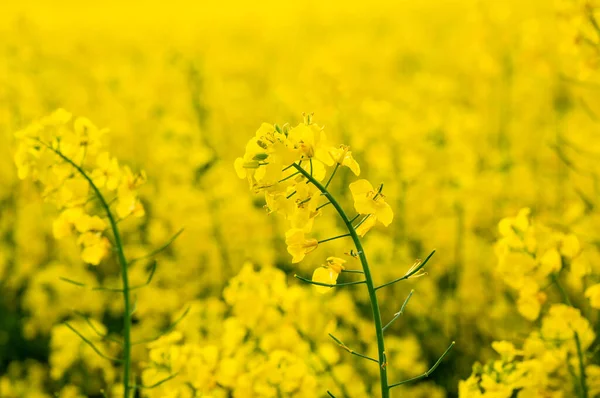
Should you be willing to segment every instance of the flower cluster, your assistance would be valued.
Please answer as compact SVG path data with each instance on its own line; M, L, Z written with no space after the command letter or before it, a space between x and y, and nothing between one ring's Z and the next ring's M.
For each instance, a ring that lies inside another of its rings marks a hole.
M50 115L35 122L15 134L19 144L15 157L19 178L24 179L28 177L42 186L44 199L62 211L53 223L53 233L56 239L62 239L75 233L78 237L77 242L82 248L81 257L87 264L98 265L109 252L110 243L105 234L109 224L105 218L96 214L98 208L96 190L102 190L106 196L111 198L109 205L114 205L115 213L121 220L130 216L139 217L144 216L144 209L138 197L138 189L146 180L144 172L133 173L128 166L120 167L118 160L102 149L102 137L107 131L94 126L87 118L75 118L67 111L60 109Z
M323 330L348 338L360 330L358 340L367 345L372 337L366 321L360 317L350 316L356 307L347 291L324 298L331 304L325 306L310 290L298 285L287 285L285 272L272 267L256 267L246 262L238 275L231 279L223 294L223 301L212 299L196 302L188 316L178 323L175 330L147 346L148 356L142 371L143 384L150 386L174 374L178 375L155 388L142 390L142 396L150 398L169 396L186 397L202 396L225 397L276 397L281 396L292 397L321 396L324 384L342 392L341 396L361 398L369 395L368 386L359 378L360 372L372 372L373 368L355 363L352 358L340 354L335 342L323 335ZM407 375L415 375L426 369L416 337L410 334L402 338L394 337L390 339L390 363ZM406 395L418 397L443 397L442 393L429 382L417 387L408 387L403 391Z
M559 274L564 267L569 267L572 271L580 276L585 275L585 261L581 254L580 242L575 235L562 233L540 224L532 222L530 216L530 209L526 208L520 211L517 216L505 218L499 222L499 230L501 237L496 245L496 252L499 260L498 265L498 272L504 282L519 293L517 304L520 314L527 319L536 320L547 297L542 288L551 282L551 276Z
M492 343L492 348L500 355L500 359L493 360L484 365L476 363L473 368L473 374L466 380L460 382L459 393L461 398L477 398L548 397L559 398L569 396L582 396L580 359L578 353L578 347L585 352L593 342L595 334L588 320L582 316L579 310L563 304L554 304L542 319L540 328L530 333L518 350L513 343L506 341L499 341ZM589 397L594 397L600 394L600 365L583 363L586 390ZM572 337L577 333L579 342Z
M307 175L319 182L323 181L328 173L328 168L334 167L327 181L323 186L328 187L339 167L348 167L357 177L360 173L360 166L353 157L349 147L345 145L335 146L330 144L323 128L312 122L312 115L305 115L305 121L295 127L272 125L264 122L247 144L244 156L236 159L234 165L239 178L248 180L250 188L257 192L264 192L267 212L281 214L288 222L289 228L285 234L285 242L293 263L301 262L307 254L315 250L321 242L310 236L316 218L321 215L321 209L332 202L323 200L324 192L316 185L308 180ZM354 200L354 208L363 219L356 224L356 232L363 237L379 221L387 227L393 220L393 212L382 192L383 185L376 189L366 180L362 179L351 183L349 187ZM326 265L315 270L312 281L334 285L344 268L342 264L346 261L329 256ZM320 285L319 291L324 292L330 290Z
M245 264L239 275L231 279L228 287L223 291L228 314L220 327L212 325L206 336L198 338L198 332L195 327L196 321L205 322L206 315L196 309L177 326L177 330L148 345L149 355L142 377L144 384L151 385L172 374L177 373L177 377L168 383L151 390L144 390L144 397L162 397L169 393L182 397L205 396L274 397L282 396L298 397L319 395L319 383L330 377L325 368L333 367L334 374L348 381L355 373L340 358L331 342L325 341L317 345L315 329L306 327L302 320L306 317L311 317L313 324L325 328L334 326L327 317L333 315L318 310L318 303L309 299L310 292L298 286L288 287L283 272L268 266L256 271L253 265ZM210 306L222 316L225 309L221 306Z
M584 252L576 235L569 233L562 233L532 220L529 209L522 209L517 216L503 219L499 224L500 238L497 244L500 276L511 288L519 290L517 309L526 319L536 320L542 312L541 320L529 333L518 349L514 343L507 341L495 341L491 346L501 358L483 364L476 362L471 377L459 383L459 397L464 398L500 398L540 396L561 398L567 396L594 397L600 394L600 366L594 357L592 344L596 338L593 324L596 314L576 307L570 296L571 292L563 285L562 280L566 279L569 287L577 293L578 303L585 308L587 304L582 296L589 298L589 307L597 309L599 284L591 285L585 292L581 291L585 284L581 282L590 276L584 261ZM549 299L547 292L551 287L563 302L544 305Z

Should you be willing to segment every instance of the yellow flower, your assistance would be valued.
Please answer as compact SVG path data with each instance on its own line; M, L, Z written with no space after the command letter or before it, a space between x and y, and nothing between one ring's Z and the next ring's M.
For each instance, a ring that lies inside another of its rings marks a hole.
M376 217L372 216L370 217L369 217L356 228L356 231L359 236L364 237L364 236L376 223Z
M519 313L528 320L533 321L538 318L542 305L546 300L546 296L543 292L539 291L539 287L532 279L526 279L523 286L520 288L518 302L517 300L517 305Z
M343 264L347 261L336 257L328 257L325 264L317 269L313 272L312 281L332 285L336 284L338 278L341 273L345 268ZM315 289L320 293L323 294L329 291L331 287L315 285Z
M586 290L585 295L590 300L590 304L593 308L598 309L600 309L600 283L594 285L590 287Z
M318 201L321 196L320 192L311 184L307 184L303 181L296 185L295 188L296 194L294 195L295 201L294 206L289 208L289 213L286 215L291 228L296 228L303 229L306 233L311 232L315 217L320 213L316 209L318 205Z
M523 233L529 228L530 224L530 218L531 210L528 208L524 208L519 211L516 217L508 217L501 220L498 226L500 234L505 237L511 236L518 232L519 233Z
M92 216L84 214L74 221L75 226L79 233L92 232L101 232L105 230L107 225L103 219L98 216Z
M568 234L563 237L560 250L562 255L568 258L572 259L576 257L580 254L581 250L581 246L579 240L576 236L572 234Z
M122 218L132 215L135 217L142 217L145 213L144 209L138 198L137 189L146 182L146 177L145 172L142 171L136 174L131 171L129 167L125 166L123 169L121 182L118 189L117 194L118 198L116 208L117 215Z
M501 356L503 360L509 362L513 360L516 355L522 355L522 351L516 349L512 342L505 341L496 341L491 344L493 349Z
M525 234L531 225L530 220L530 215L531 211L528 207L520 210L516 217L508 217L501 220L498 225L498 229L502 237L502 239L510 248L524 248L526 245L524 241L526 238Z
M93 170L91 177L96 185L100 188L105 187L109 190L112 191L116 190L119 185L121 176L121 171L117 159L110 157L109 153L103 151L96 159L97 168Z
M361 179L350 184L350 189L354 199L354 207L358 213L370 215L370 217L380 221L383 225L387 226L393 221L393 212L390 206L385 201L383 194L374 190L372 185L367 180ZM375 223L371 220L370 224L371 226Z
M349 146L343 145L338 148L334 148L330 149L330 154L333 160L340 165L348 167L357 177L360 173L360 167L359 165L352 156Z
M86 232L79 237L78 243L83 246L81 256L84 262L93 265L98 265L103 258L108 254L109 244L108 240L99 233L93 232Z
M290 130L288 136L290 140L300 151L304 159L316 159L328 166L331 166L335 163L329 153L330 146L327 144L327 140L324 132L322 128L315 124L306 125L302 123Z
M308 239L305 238L305 233L302 229L294 228L286 231L286 237L287 251L293 256L292 262L296 263L301 262L305 255L316 249L318 245L318 241L314 238Z
M595 334L587 319L582 316L581 312L577 309L564 304L553 304L548 313L542 320L541 334L547 339L565 340L571 342L570 349L575 351L575 347L573 339L575 331L577 332L583 349L587 349L595 338Z
M562 268L562 260L560 255L557 249L552 248L547 251L543 255L540 260L539 273L544 277L557 272Z
M53 234L56 239L61 239L70 235L72 231L74 224L81 218L86 215L81 207L76 207L72 208L69 208L63 211L59 216L53 223Z

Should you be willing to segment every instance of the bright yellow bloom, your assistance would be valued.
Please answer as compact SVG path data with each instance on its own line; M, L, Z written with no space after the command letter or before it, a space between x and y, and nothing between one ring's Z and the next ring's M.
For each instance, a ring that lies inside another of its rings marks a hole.
M367 180L361 179L350 184L350 189L354 199L354 207L359 214L371 215L369 218L375 218L367 225L371 227L375 224L375 220L379 220L383 225L387 226L393 221L393 212L390 206L385 201L384 195L380 192L377 192ZM363 236L367 230L365 226L361 231Z
M522 355L522 351L515 348L514 344L508 341L494 341L491 345L496 352L501 355L502 359L506 361L512 361L516 355Z
M593 308L598 309L600 309L600 283L592 286L588 288L585 292L585 296L590 300L590 304Z
M580 254L581 250L581 245L577 236L571 234L567 234L562 239L561 246L560 250L562 255L568 258L572 259L576 257Z
M335 257L328 257L325 264L317 269L313 272L312 281L332 285L336 284L338 278L341 273L345 268L343 264L347 263L345 260ZM324 286L314 285L315 289L320 293L323 294L329 291L331 287Z
M544 292L539 291L539 286L531 279L527 278L519 291L519 297L517 303L519 313L528 320L533 321L537 319L540 313L542 304L546 301L546 296Z
M286 238L287 250L292 256L292 262L296 263L301 262L305 255L315 250L318 246L318 242L315 238L306 239L304 230L296 228L292 228L286 232Z
M360 173L360 166L352 156L349 146L343 145L338 148L332 148L329 152L333 160L340 165L348 167L357 177Z
M303 159L315 159L328 166L331 166L335 163L329 154L330 145L328 145L326 137L322 127L315 124L306 124L302 123L289 130L288 136L290 140L299 150L302 155Z
M502 239L510 248L524 248L526 245L524 241L525 239L525 234L531 225L530 218L531 210L528 208L524 208L519 211L516 217L507 217L501 220L498 225L498 229L502 237Z
M564 304L553 304L548 313L542 320L541 334L547 339L562 340L572 342L570 349L575 353L574 332L577 332L582 348L587 349L595 338L595 334L588 320L582 316L581 312L577 309Z
M85 214L84 210L80 207L71 208L65 209L53 223L53 234L56 239L61 239L71 234L73 227Z
M377 220L375 216L370 216L356 228L356 231L359 236L364 237L364 236L371 228L375 226Z
M86 232L79 237L78 242L83 248L81 255L84 262L93 265L98 265L103 258L107 255L110 245L107 238L103 237L101 233L90 232Z
M101 188L105 187L109 190L112 191L116 190L119 185L121 176L121 172L117 158L111 158L108 152L100 153L96 159L97 168L92 173L91 177L97 187Z
M136 174L135 175L127 165L123 169L121 182L117 190L118 198L116 208L117 215L122 219L130 215L137 217L142 217L145 213L143 206L139 200L137 191L140 186L146 182L146 174L142 171Z
M545 277L551 274L559 271L562 267L562 260L560 255L557 249L551 248L550 250L546 251L543 255L540 260L539 272Z

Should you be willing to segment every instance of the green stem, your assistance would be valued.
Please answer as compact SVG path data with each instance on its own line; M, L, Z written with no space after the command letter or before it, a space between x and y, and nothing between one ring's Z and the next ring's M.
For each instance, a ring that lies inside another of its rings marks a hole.
M98 188L93 181L82 168L60 152L49 145L42 143L46 146L77 170L82 177L87 180L100 202L102 207L106 213L108 219L114 236L117 253L121 268L121 275L123 286L124 310L124 340L123 344L124 356L123 360L124 368L123 372L124 394L124 398L129 398L129 393L131 388L130 383L131 361L131 320L130 297L127 261L124 252L121 237L114 217L107 202Z
M350 282L331 284L313 281L306 278L300 276L296 274L294 277L306 283L318 286L330 287L330 288L346 286L356 285L365 283L365 280L359 281Z
M387 378L387 366L385 356L385 349L382 320L372 277L366 256L359 237L355 229L341 206L337 201L324 186L312 177L303 169L296 165L294 167L308 179L316 187L324 194L334 207L343 221L353 241L358 253L364 273L373 315L375 326L378 349L378 359L380 378L381 394L382 398L389 398L389 390Z
M412 289L402 305L400 311L397 313L395 315L391 321L383 327L383 331L385 332L385 330L389 327L403 314L407 304L414 292Z
M427 378L434 372L451 350L455 346L455 342L453 341L442 355L438 359L434 365L426 372L418 376L393 384L389 386L390 389L397 386Z
M330 241L335 240L346 237L351 236L351 234L347 233L349 234L345 234L329 238L318 241L318 244L324 243Z
M425 260L412 270L402 277L396 279L389 282L383 284L379 286L375 287L375 290L394 284L401 281L409 279L410 277L414 275L424 267L428 262L435 252L435 250L433 250L428 256Z
M339 163L336 163L335 167L332 173L324 187L326 190L334 177L339 167Z

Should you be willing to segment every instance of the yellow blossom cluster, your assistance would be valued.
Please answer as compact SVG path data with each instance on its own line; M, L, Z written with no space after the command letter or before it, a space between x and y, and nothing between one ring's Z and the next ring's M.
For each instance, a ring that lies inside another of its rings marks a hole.
M305 121L295 127L274 125L263 123L252 138L248 141L244 155L235 159L234 166L238 177L248 180L250 188L255 191L264 193L268 213L276 213L281 215L288 221L289 228L284 235L288 253L292 256L292 263L298 263L318 247L320 241L307 235L311 233L316 219L323 213L321 209L333 202L323 190L329 186L340 166L349 168L357 177L360 173L360 168L347 145L334 146L328 141L324 128L312 122L312 115L304 115ZM363 236L379 221L387 227L393 220L393 212L382 192L383 185L377 191L365 178L350 183L349 188L354 200L354 207L359 216L365 217L355 226L358 235ZM329 256L326 264L314 271L313 281L324 284L334 285L344 268L345 260ZM311 182L310 177L319 182L324 180L329 175L327 182L322 185L323 189ZM323 286L316 286L321 293L329 290ZM325 196L327 200L321 200Z
M131 216L140 217L145 214L137 193L139 187L146 179L144 172L134 174L128 166L120 167L116 158L110 156L108 152L102 150L102 136L107 132L96 127L88 119L80 117L73 119L72 114L60 108L48 116L29 125L15 134L19 142L15 155L15 160L20 180L29 177L43 186L43 197L62 211L52 226L55 239L62 239L76 233L78 237L77 241L82 250L81 257L84 262L97 266L110 251L110 242L104 234L109 225L105 219L92 213L99 207L96 203L96 190L103 190L112 195L110 201L114 202L115 212L121 220Z
M581 251L580 242L574 234L564 234L539 224L531 222L529 208L521 209L516 217L505 218L499 222L499 232L501 237L497 243L496 250L498 257L498 272L506 284L517 291L519 295L517 305L519 312L526 318L532 321L538 318L542 306L546 300L546 295L543 290L564 268L569 270L575 275L581 277L586 274L584 257L580 255Z
M348 397L365 397L367 386L359 381L360 366L338 351L334 342L327 338L323 330L349 337L355 329L364 330L369 324L361 318L344 316L354 306L349 295L341 293L325 301L300 286L288 286L283 272L271 267L257 268L247 262L236 277L232 278L224 291L224 306L198 302L187 318L180 322L175 330L148 345L149 354L142 375L144 385L151 386L171 375L178 375L171 380L143 393L147 397L186 397L203 396L226 397L272 397L287 396L292 397L321 396L324 384ZM392 363L408 375L415 375L425 368L416 339L411 336L401 340L393 340L390 349ZM416 396L440 396L440 390L427 383L418 387L408 387L404 393ZM195 327L213 317L224 317L220 325L213 325L204 333ZM369 332L363 337L365 345L372 336ZM212 309L207 312L199 310L206 305Z
M578 356L578 350L587 351L595 338L595 334L588 320L584 318L579 310L564 304L554 304L542 319L540 328L532 332L524 341L518 350L513 343L506 341L498 341L491 344L500 358L482 365L478 363L473 366L473 375L459 384L459 396L466 398L507 398L515 396L520 397L550 397L557 398L582 396L581 371L585 374L585 396L594 397L600 395L600 366L596 364L589 364ZM578 336L578 342L573 337L576 332Z
M561 233L531 220L530 209L519 210L518 216L503 219L499 224L500 238L497 244L499 260L499 274L506 284L520 292L516 303L519 313L532 322L543 312L541 320L521 343L519 349L511 341L497 341L492 343L492 347L500 357L485 364L474 363L472 376L459 383L459 397L464 398L499 398L540 396L561 398L569 396L578 397L594 397L600 395L600 365L595 361L593 344L596 338L594 323L597 318L595 296L598 284L593 285L583 292L580 287L588 276L597 277L581 271L582 266L577 264L583 256L581 245L575 235ZM565 279L578 290L578 304L587 309L591 307L592 311L582 312L574 303L562 283ZM548 296L545 292L551 289L557 290L560 303L547 304ZM528 297L529 290L533 290L534 297ZM582 296L590 299L589 305L584 301ZM569 273L564 278L560 273ZM527 289L527 283L534 286Z

